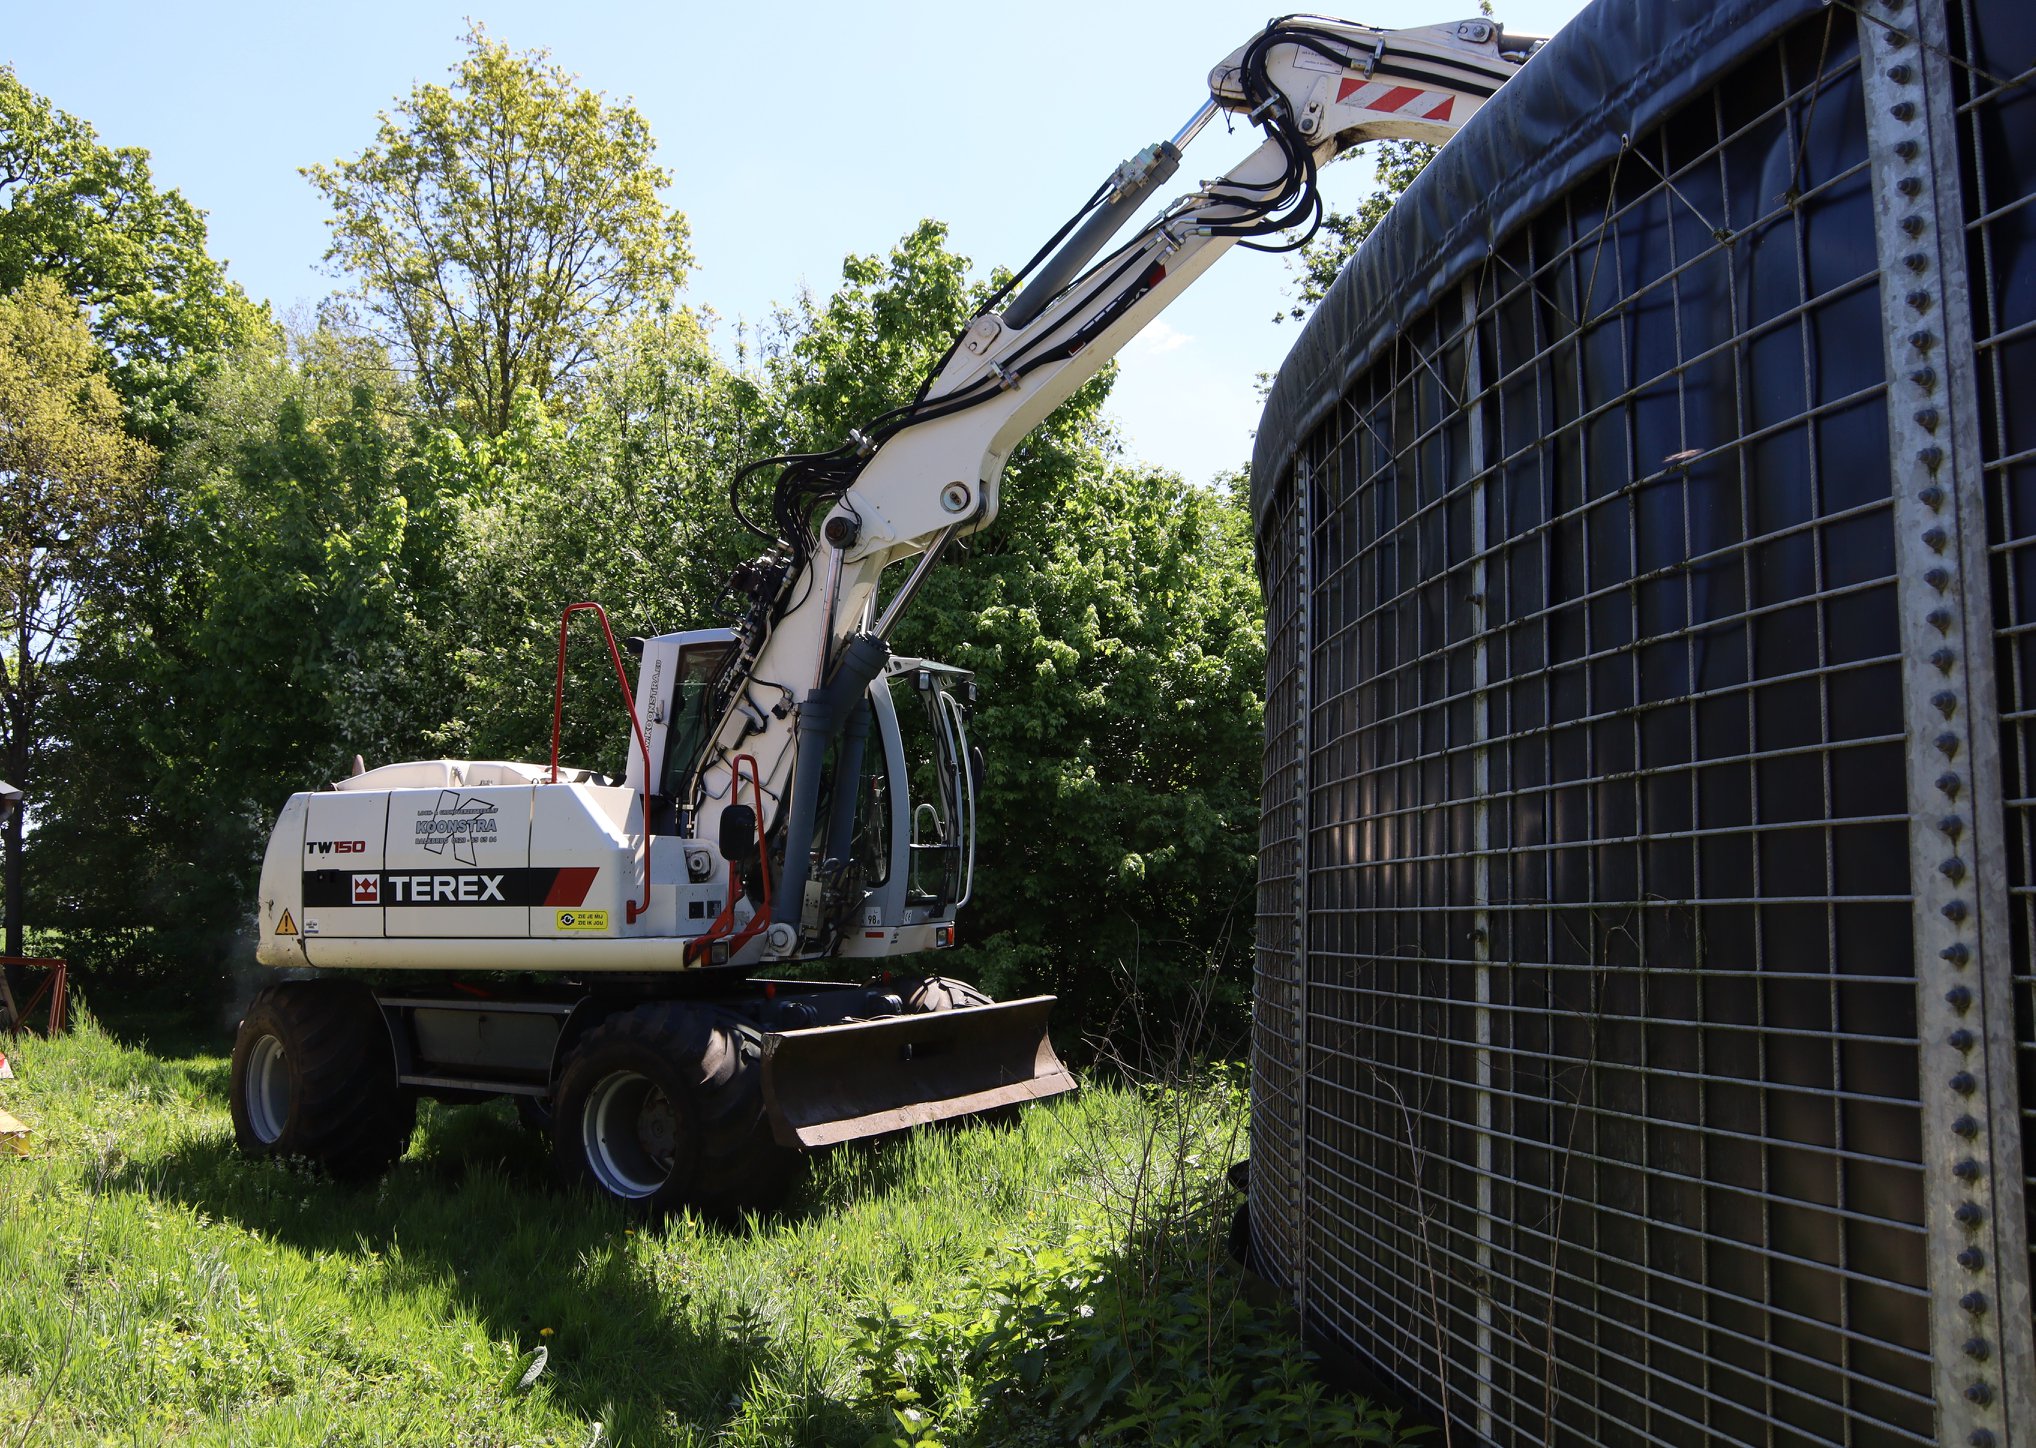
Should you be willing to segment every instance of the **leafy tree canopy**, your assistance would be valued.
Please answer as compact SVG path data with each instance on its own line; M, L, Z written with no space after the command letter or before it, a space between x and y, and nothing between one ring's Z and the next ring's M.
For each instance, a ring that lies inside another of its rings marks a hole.
M436 548L434 481L415 439L408 401L377 348L325 332L257 341L221 361L161 471L160 502L111 621L86 632L60 672L75 685L51 710L52 764L66 784L47 798L29 849L35 923L63 930L88 963L105 947L182 970L225 959L250 903L263 842L284 797L343 773L352 755L413 757L443 672L415 604L419 574L429 574Z
M1241 969L1255 868L1264 627L1241 488L1199 489L1168 473L1116 465L1117 439L1101 413L1115 370L1106 368L1028 437L1006 467L999 520L929 579L892 640L900 652L941 658L977 672L985 693L973 730L988 759L975 897L961 920L970 958L954 965L1000 995L1050 988L1066 998L1070 1018L1096 1026L1125 996L1123 970L1162 1019L1199 994L1211 962L1220 964L1218 1003L1237 1009L1249 994ZM786 321L785 345L768 350L764 370L794 444L831 444L861 419L909 396L984 295L937 223L927 221L883 257L849 257L836 294Z
M51 278L32 276L17 293L0 298L0 630L0 756L7 777L25 789L31 787L39 710L53 687L50 665L75 646L77 625L93 584L117 569L120 535L128 531L155 453L124 430L120 404L102 374L103 357L73 299ZM20 877L21 816L9 819L7 954L21 954Z
M580 87L541 50L516 54L474 25L452 86L421 85L382 118L376 141L357 157L303 172L334 208L327 261L356 282L349 298L359 318L409 363L427 405L491 434L506 431L521 387L544 399L574 381L593 360L606 324L671 298L690 264L685 219L657 198L671 176L653 161L654 141L640 112Z
M156 190L145 150L101 145L92 126L60 110L22 84L11 66L0 65L0 292L17 292L32 275L53 276L87 311L92 333L111 356L110 379L137 430L159 443L167 439L171 419L191 405L198 380L211 357L263 328L266 311L253 305L207 252L204 215L174 190Z

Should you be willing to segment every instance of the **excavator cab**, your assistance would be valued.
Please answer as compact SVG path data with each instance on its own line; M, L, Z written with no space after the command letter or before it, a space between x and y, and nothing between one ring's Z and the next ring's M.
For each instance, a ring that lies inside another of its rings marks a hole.
M978 686L969 672L928 658L890 657L830 747L817 804L812 859L794 954L805 958L885 956L952 945L954 919L972 893L983 762L967 735ZM708 799L700 788L717 723L713 685L736 642L730 630L710 629L658 636L639 643L638 694L651 768L650 833L715 838L720 801ZM636 755L632 755L630 788L640 788Z
M808 913L801 938L817 953L851 960L953 946L955 915L972 893L984 761L967 736L977 688L969 672L922 658L893 658L871 685L859 718L851 720L830 759L822 818L834 821L816 877L824 909ZM811 1028L772 1031L763 1038L763 1091L773 1132L780 1144L813 1148L957 1116L999 1111L1075 1089L1074 1079L1055 1054L1048 1032L1051 995L995 1003L964 985L935 976L936 988L911 995L901 1011Z
M968 744L967 725L976 690L973 678L963 671L924 660L894 660L889 675L895 703L901 693L910 699L899 708L900 732L909 760L917 756L918 766L910 765L913 801L907 844L906 908L951 914L967 902L972 890L976 831L976 802L980 795L980 755Z
M853 724L837 754L829 783L835 800L852 779L857 799L852 826L844 831L839 804L822 874L842 881L829 902L832 912L852 911L855 919L837 919L843 955L889 954L903 948L943 947L953 943L952 922L972 891L982 765L966 734L975 684L968 672L922 658L895 658L871 686L863 728L869 736L858 757ZM906 933L930 936L920 947L907 944Z

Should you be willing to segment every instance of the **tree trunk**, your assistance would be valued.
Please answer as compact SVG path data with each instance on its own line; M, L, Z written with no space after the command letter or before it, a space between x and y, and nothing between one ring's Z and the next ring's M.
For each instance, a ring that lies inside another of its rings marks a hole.
M5 914L5 944L0 954L19 957L23 952L24 917L23 912L23 810L17 809L9 818L5 826L6 846L4 878Z
M11 709L7 710L9 724L0 755L7 773L0 775L25 793L5 823L4 888L0 888L0 903L4 903L5 933L0 955L19 956L24 954L24 893L23 846L33 701L30 691L35 684L25 608L19 622L18 652ZM10 1027L19 1024L15 988L26 989L26 979L15 966L0 966L0 1006Z
M23 954L22 863L23 809L17 809L8 818L5 828L6 845L4 875L5 924L5 942L0 954L17 957ZM17 966L0 966L0 1023L12 1028L20 1022L15 990Z
M0 734L0 760L6 761L6 773L0 776L22 793L19 807L6 821L6 943L0 950L0 955L20 955L20 832L29 810L29 744L35 708L35 656L30 652L29 613L34 596L25 589L14 605L17 615L10 620L16 632L13 697L0 702L9 706L0 725L13 725Z

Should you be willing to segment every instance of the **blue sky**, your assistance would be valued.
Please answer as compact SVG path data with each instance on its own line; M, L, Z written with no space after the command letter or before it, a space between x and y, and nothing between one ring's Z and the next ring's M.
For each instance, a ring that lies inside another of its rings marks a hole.
M517 50L545 46L589 87L632 99L648 118L674 180L667 199L689 216L697 261L687 300L718 312L722 340L801 290L831 291L845 253L881 251L925 215L948 221L953 245L982 269L1021 262L1123 157L1175 131L1205 95L1207 70L1265 22L1266 8L1204 0L1158 6L1035 0L1022 7L975 4L541 4L526 0L350 0L337 6L0 1L0 53L27 86L94 124L105 142L149 149L157 178L209 213L212 247L246 289L286 313L338 287L320 268L326 210L297 168L357 153L372 138L376 113L420 81L444 81L471 15ZM1127 350L1113 402L1130 454L1201 480L1246 460L1259 405L1254 375L1277 368L1298 329L1271 320L1290 301L1291 275L1283 258L1236 250ZM1388 27L1427 24L1475 13L1475 1L1369 0L1349 17ZM1214 125L1191 148L1175 185L1219 173L1249 148ZM1575 0L1512 0L1497 15L1512 31L1548 34L1581 7ZM1347 205L1369 188L1369 166L1361 159L1326 173L1324 189Z

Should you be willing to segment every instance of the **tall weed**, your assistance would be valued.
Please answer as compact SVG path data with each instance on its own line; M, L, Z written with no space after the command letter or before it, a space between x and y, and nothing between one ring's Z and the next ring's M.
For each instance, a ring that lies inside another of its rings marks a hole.
M890 1417L867 1448L944 1448L960 1444L1174 1445L1396 1443L1418 1437L1421 1428L1401 1428L1398 1410L1327 1391L1289 1311L1269 1286L1253 1283L1226 1254L1232 1200L1225 1169L1245 1152L1249 1117L1248 1070L1215 1054L1208 1035L1212 982L1162 1029L1152 1029L1134 973L1120 981L1122 1010L1096 1052L1107 1087L1055 1116L1083 1170L1086 1216L1051 1244L1014 1231L982 1249L939 1296L895 1292L856 1318L846 1353L859 1367L863 1404ZM1136 1103L1131 1113L1092 1109L1113 1096Z
M0 1083L0 1104L35 1127L31 1156L0 1158L0 1448L32 1444L386 1444L412 1448L663 1445L679 1448L857 1448L862 1445L1385 1441L1392 1416L1322 1392L1278 1304L1253 1296L1223 1250L1223 1168L1241 1151L1246 1092L1239 1068L1195 1064L1103 1078L1008 1125L934 1129L821 1158L788 1214L727 1228L686 1216L649 1228L606 1204L552 1187L541 1150L502 1108L427 1108L413 1149L382 1182L355 1189L232 1150L223 1057L123 1047L84 1013L70 1036L8 1045L19 1079Z

